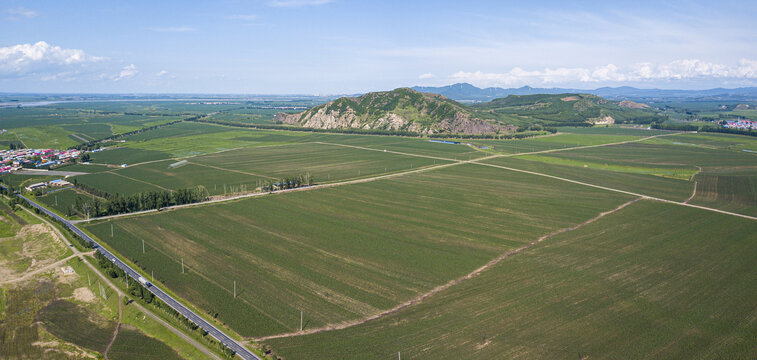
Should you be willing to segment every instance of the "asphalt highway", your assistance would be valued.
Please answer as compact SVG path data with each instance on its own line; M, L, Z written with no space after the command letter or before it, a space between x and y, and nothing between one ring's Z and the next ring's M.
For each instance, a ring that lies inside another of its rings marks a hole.
M159 299L206 331L214 338L231 349L240 357L247 360L261 360L261 359L214 326L156 286L156 285L145 287ZM141 275L129 266L120 260L96 241L77 227L72 223L62 217L25 197L17 193L17 196L24 200L29 204L55 219L61 222L72 231L86 241L94 244L96 250L109 259L117 266L136 281Z

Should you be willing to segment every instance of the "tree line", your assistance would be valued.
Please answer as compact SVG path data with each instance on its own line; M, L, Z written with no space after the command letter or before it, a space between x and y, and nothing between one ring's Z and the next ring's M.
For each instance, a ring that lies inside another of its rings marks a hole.
M208 333L183 315L160 300L151 292L140 283L132 279L126 291L132 298L137 299L146 305L152 305L177 319L188 331L196 333L203 339L209 343L217 345L223 354L229 357L233 357L234 353L230 348L207 337ZM95 258L100 268L112 279L122 278L126 278L127 275L124 270L115 265L116 264L99 252L95 252ZM131 302L125 297L124 303L127 305Z
M650 128L663 130L686 131L697 131L704 132L721 133L743 135L757 137L757 130L753 130L730 128L726 128L718 126L705 125L701 126L692 124L670 124L664 123L660 124L656 123L652 123Z
M297 188L305 186L310 186L313 184L311 175L309 173L305 173L307 174L288 177L283 178L275 181L271 180L266 181L261 185L261 190L265 192L273 192L271 191L290 189Z
M177 120L166 123L143 128L120 134L112 135L101 139L89 141L89 142L76 145L69 148L70 149L74 149L87 151L97 149L101 147L100 143L104 141L114 140L148 131L153 130L167 126L173 125L181 122L187 120L194 118L194 117L182 120ZM198 118L202 116L196 116Z
M73 182L75 187L95 196L90 200L86 201L79 197L76 198L74 205L74 211L94 217L104 216L156 209L160 209L167 206L181 205L206 201L209 197L208 191L202 186L198 186L194 188L180 189L173 191L154 191L143 193L138 193L126 196L121 194L112 194L95 188L85 184L79 183L74 177Z

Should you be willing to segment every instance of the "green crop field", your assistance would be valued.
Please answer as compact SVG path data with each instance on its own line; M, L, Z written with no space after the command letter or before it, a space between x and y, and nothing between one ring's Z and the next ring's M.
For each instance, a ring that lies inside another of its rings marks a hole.
M181 116L158 116L154 114L139 114L108 111L97 111L95 103L74 103L72 104L61 104L37 107L7 108L0 108L0 127L8 130L0 139L6 145L10 145L10 141L17 141L30 148L63 148L154 125L180 120Z
M625 135L566 134L558 134L549 136L512 140L471 140L472 143L480 145L487 146L492 150L499 152L510 153L520 153L538 151L567 148L579 146L587 146L621 142L641 139L641 137Z
M36 199L47 207L56 211L60 214L68 216L72 216L75 215L74 206L77 200L83 203L91 200L94 196L84 192L71 189L66 189L49 193L42 196L37 196Z
M87 229L148 271L155 271L156 278L184 297L245 335L263 335L294 330L299 324L299 309L307 314L307 327L314 327L366 316L408 300L429 289L473 270L505 251L535 240L540 236L585 220L622 202L625 196L556 181L474 165L462 165L451 168L365 184L280 195L109 221L87 225ZM143 255L141 239L147 239L147 251ZM237 283L237 299L233 298L233 281ZM181 258L189 271L181 274ZM115 228L115 237L110 237L110 224Z
M146 163L121 168L112 168L105 172L98 169L90 174L75 176L76 181L110 193L131 194L159 189L172 189L191 188L202 184L212 195L243 191L252 191L263 181L310 173L314 181L320 183L371 176L415 169L431 165L447 163L446 160L384 152L381 148L384 144L368 143L365 149L335 145L338 143L293 143L288 145L256 146L173 160L160 160L158 153L147 150L124 148L96 153L92 161L106 162L99 157L112 152L122 152L111 157L120 161L132 154ZM415 148L424 149L425 143L417 140L403 144L401 139L396 144L404 150L411 151ZM475 153L477 157L485 155L466 146L456 146ZM456 147L452 145L430 143L429 149L434 149L438 146ZM75 170L87 170L87 165L76 165ZM360 140L376 138L362 136ZM460 156L465 153L455 153Z
M243 170L256 171L247 169L237 171L231 170L224 170L216 166L211 167L192 162L173 160L167 160L120 169L113 173L144 181L165 188L174 189L193 188L199 185L204 186L211 195L224 194L224 188L229 193L238 192L245 188L252 192L263 181L272 179L264 175L257 175Z
M755 216L757 216L757 167L744 167L741 168L704 172L696 176L697 186L697 192L691 203Z
M695 184L691 181L652 175L639 172L621 172L611 171L601 168L571 166L550 161L551 162L532 161L527 159L538 159L537 157L514 157L498 158L487 160L484 163L522 170L530 171L606 187L672 200L683 201L691 195Z
M91 154L91 163L96 164L107 164L111 165L132 164L171 158L170 154L154 150L148 150L136 148L118 148L101 151Z
M57 337L64 340L89 349L102 353L105 349L111 338L116 324L112 321L103 319L90 311L69 301L58 300L51 303L41 310L38 316L45 329ZM100 321L92 321L97 318Z
M618 135L639 136L644 137L670 133L667 131L643 128L635 128L615 126L596 126L592 127L559 127L558 131L562 133L582 134L593 135Z
M222 169L237 170L274 178L309 173L315 182L328 182L339 180L362 177L390 172L404 171L431 165L446 163L446 161L422 157L407 156L388 152L359 149L348 147L314 143L284 146L256 147L218 153L189 159L189 163L218 167Z
M161 191L165 189L152 184L142 181L138 179L130 178L111 172L102 172L98 173L85 175L79 175L73 178L79 183L87 185L112 194L117 194L128 195L137 193L141 193L153 191Z
M403 359L424 358L442 359L479 358L750 358L757 356L757 316L752 299L757 298L757 272L752 264L757 252L757 225L754 221L650 201L640 201L582 228L559 235L507 259L478 276L391 316L343 330L267 341L278 354L288 359L340 358L396 358L399 351Z
M108 352L108 358L115 360L142 359L168 360L177 359L182 359L175 351L165 344L148 336L133 328L122 325L112 346Z

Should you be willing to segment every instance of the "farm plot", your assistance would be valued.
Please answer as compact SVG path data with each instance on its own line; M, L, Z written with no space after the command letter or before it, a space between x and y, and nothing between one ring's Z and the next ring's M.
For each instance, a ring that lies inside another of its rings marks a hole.
M584 182L589 184L608 187L671 200L684 201L691 195L695 184L691 181L658 176L636 172L622 172L610 171L603 168L598 168L568 165L557 162L533 161L540 157L503 157L484 161L484 163L533 172Z
M427 139L393 136L340 135L328 134L314 134L308 137L308 141L316 142L314 141L363 147L379 150L384 150L400 152L424 156L429 156L445 158L455 160L466 160L485 156L488 154L467 146L466 143L472 142L465 140L454 140L462 143L460 144L445 144L436 142L432 142Z
M670 131L642 128L634 128L615 126L610 127L600 126L596 126L594 127L559 127L558 131L562 133L597 135L621 135L640 136L644 137L670 133Z
M299 145L248 148L187 159L190 163L217 167L221 169L242 171L276 178L310 173L314 182L327 182L401 171L405 171L430 165L446 163L447 161L402 155L386 152L351 148L333 145L313 143L297 144Z
M715 171L710 171L699 174L695 177L697 184L697 189L696 196L692 199L691 203L754 216L757 215L757 167L746 167Z
M98 173L85 175L80 175L73 178L77 183L86 185L112 194L117 194L128 195L153 191L162 191L166 189L135 178L130 178L111 172L102 172Z
M468 358L742 358L754 358L757 354L754 344L757 339L757 287L753 286L757 278L753 260L757 255L757 222L690 208L642 200L581 228L552 237L526 251L506 259L491 269L470 280L393 315L347 329L297 337L267 340L278 355L288 359L330 358L337 354L343 359L392 358L400 351L403 358L455 359Z
M472 140L471 142L475 144L486 146L495 151L507 153L519 153L568 148L572 147L583 146L598 145L640 139L638 136L618 135L571 134L557 134L557 135L523 139L501 140Z
M650 143L685 146L691 146L715 149L728 149L738 151L748 150L745 152L757 151L757 138L748 136L729 134L705 133L698 133L696 134L686 133L683 134L668 136L652 139L648 141Z
M747 166L757 165L757 158L754 154L717 149L711 149L694 147L663 145L643 142L609 146L598 148L581 149L552 153L547 156L599 163L619 165L640 166L654 165L659 166L685 166L692 167L699 166L705 168L717 168Z
M296 330L299 326L300 310L305 312L305 329L362 318L393 307L477 268L505 251L533 241L544 234L582 222L627 200L626 196L547 179L475 165L461 165L444 169L361 184L257 198L106 221L86 225L87 229L148 272L154 271L156 278L178 294L246 336L259 336ZM141 251L143 238L147 249ZM115 235L111 237L111 224Z
M108 358L113 360L130 359L147 359L164 360L183 359L175 351L164 343L148 336L133 327L125 325L121 325L118 335L108 353Z
M204 186L212 196L227 193L240 192L244 190L253 191L263 181L272 179L266 176L257 175L249 172L232 170L228 171L215 167L194 164L186 161L168 160L114 170L115 173L144 181L165 188L176 189L193 188L199 185Z
M98 164L108 164L112 165L131 164L166 159L171 158L170 154L160 151L135 148L117 148L91 153L91 163Z
M52 209L65 216L76 216L75 207L76 202L85 203L92 200L94 196L85 192L72 189L66 189L49 193L42 196L37 196L36 199L43 203L47 208Z
M201 155L220 151L245 147L273 145L297 142L310 135L304 133L247 129L201 123L185 122L128 137L123 145L131 148L157 151L168 153L173 157L184 157Z

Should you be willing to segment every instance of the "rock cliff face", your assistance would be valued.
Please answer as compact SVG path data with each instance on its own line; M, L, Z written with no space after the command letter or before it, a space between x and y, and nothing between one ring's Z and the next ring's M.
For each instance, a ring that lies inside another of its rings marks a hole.
M275 120L288 124L321 129L337 129L356 128L368 130L405 131L427 134L438 133L459 133L474 134L493 133L499 130L512 130L512 128L501 124L494 120L486 120L473 111L441 95L421 93L405 87L391 91L369 93L356 98L341 98L297 114L278 113Z

